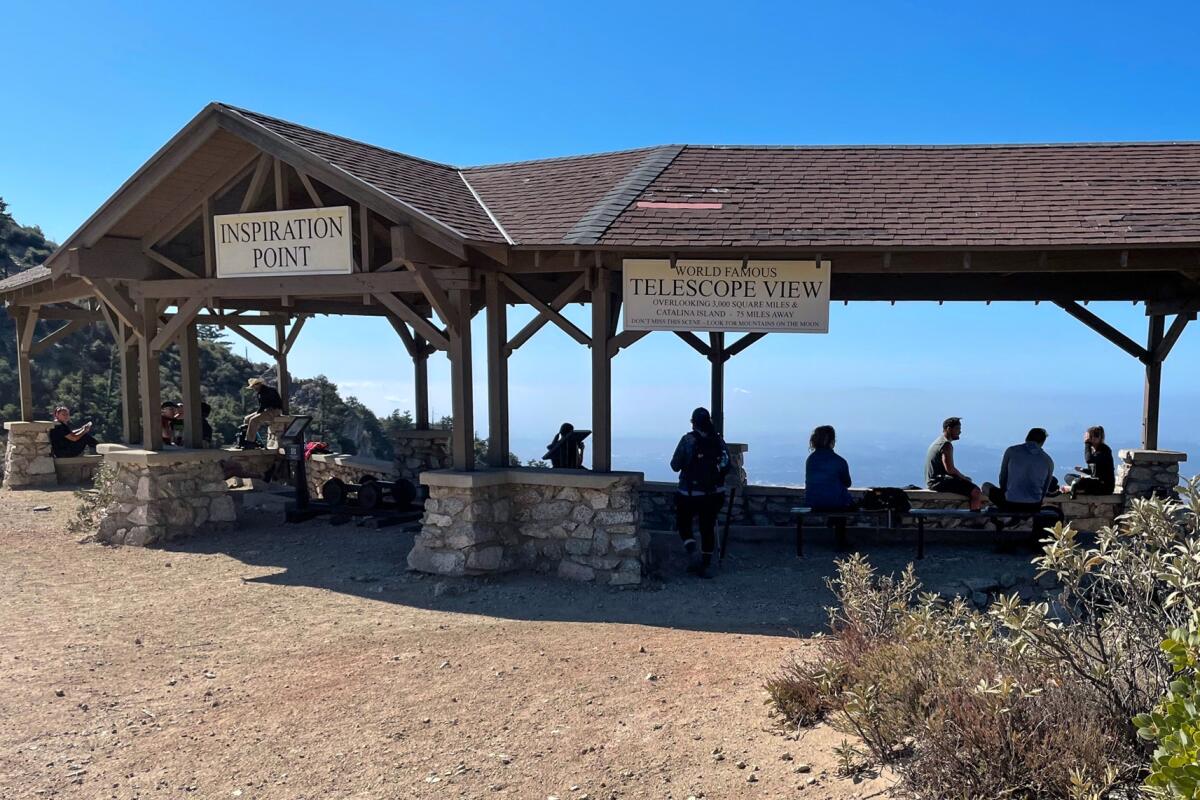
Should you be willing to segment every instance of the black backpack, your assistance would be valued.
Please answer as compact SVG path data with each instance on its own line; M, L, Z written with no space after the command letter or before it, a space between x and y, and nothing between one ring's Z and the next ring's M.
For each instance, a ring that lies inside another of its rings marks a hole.
M912 507L906 492L902 489L891 487L869 488L864 494L860 505L863 510L880 511L892 511L906 514Z
M726 452L725 444L719 435L703 436L692 434L694 444L690 458L681 471L681 477L685 486L690 490L696 490L712 494L721 487L729 470L728 461L723 467L721 463Z

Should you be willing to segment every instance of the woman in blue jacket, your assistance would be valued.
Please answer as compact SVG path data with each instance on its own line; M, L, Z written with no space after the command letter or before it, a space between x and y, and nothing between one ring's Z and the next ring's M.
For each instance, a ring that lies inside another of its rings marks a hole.
M810 448L812 452L807 459L805 484L806 494L806 505L818 511L836 511L853 509L855 504L848 490L851 484L848 464L845 459L834 452L836 437L835 428L826 425L815 428L810 439Z

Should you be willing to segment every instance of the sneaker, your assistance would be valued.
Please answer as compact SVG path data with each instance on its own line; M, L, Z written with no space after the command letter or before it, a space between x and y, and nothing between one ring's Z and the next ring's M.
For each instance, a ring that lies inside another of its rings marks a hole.
M697 548L697 543L695 539L688 539L684 541L685 552L686 551L688 555L695 555Z

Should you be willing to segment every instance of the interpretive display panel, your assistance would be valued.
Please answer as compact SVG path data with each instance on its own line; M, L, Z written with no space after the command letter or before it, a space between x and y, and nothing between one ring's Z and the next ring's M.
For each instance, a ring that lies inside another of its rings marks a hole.
M345 274L353 272L351 209L347 206L331 207L215 216L213 229L218 277Z

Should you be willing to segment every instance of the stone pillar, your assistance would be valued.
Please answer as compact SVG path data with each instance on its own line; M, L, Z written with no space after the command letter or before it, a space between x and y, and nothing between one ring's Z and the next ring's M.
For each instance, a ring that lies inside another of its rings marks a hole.
M156 451L114 448L100 445L106 463L113 466L115 474L110 488L112 499L101 515L96 539L104 543L140 546L155 545L177 538L202 532L213 532L233 529L238 519L238 506L226 485L218 462L229 454L219 450L176 450Z
M396 471L399 476L410 481L418 486L420 473L429 470L447 469L451 466L450 443L452 432L447 430L403 430L397 437L395 444Z
M10 489L21 489L56 485L57 481L54 463L51 453L49 433L56 423L48 421L6 422L3 427L8 431L8 441L5 449L4 486Z
M745 467L745 455L748 451L748 445L743 443L726 443L731 463L731 468L726 481L726 486L736 486L740 489L748 485L748 477Z
M407 559L410 569L444 575L482 575L518 569L552 572L564 578L617 586L641 583L649 548L649 534L640 527L639 488L642 482L641 473L596 473L585 470L548 470L513 468L500 470L424 472L422 480L430 490L422 528Z
M1119 452L1120 462L1116 478L1116 493L1120 494L1126 502L1133 499L1145 498L1155 495L1174 496L1180 483L1179 464L1187 460L1187 453L1175 451L1126 449Z
M266 446L268 450L279 450L282 446L282 434L296 417L286 414L282 414L267 423Z

